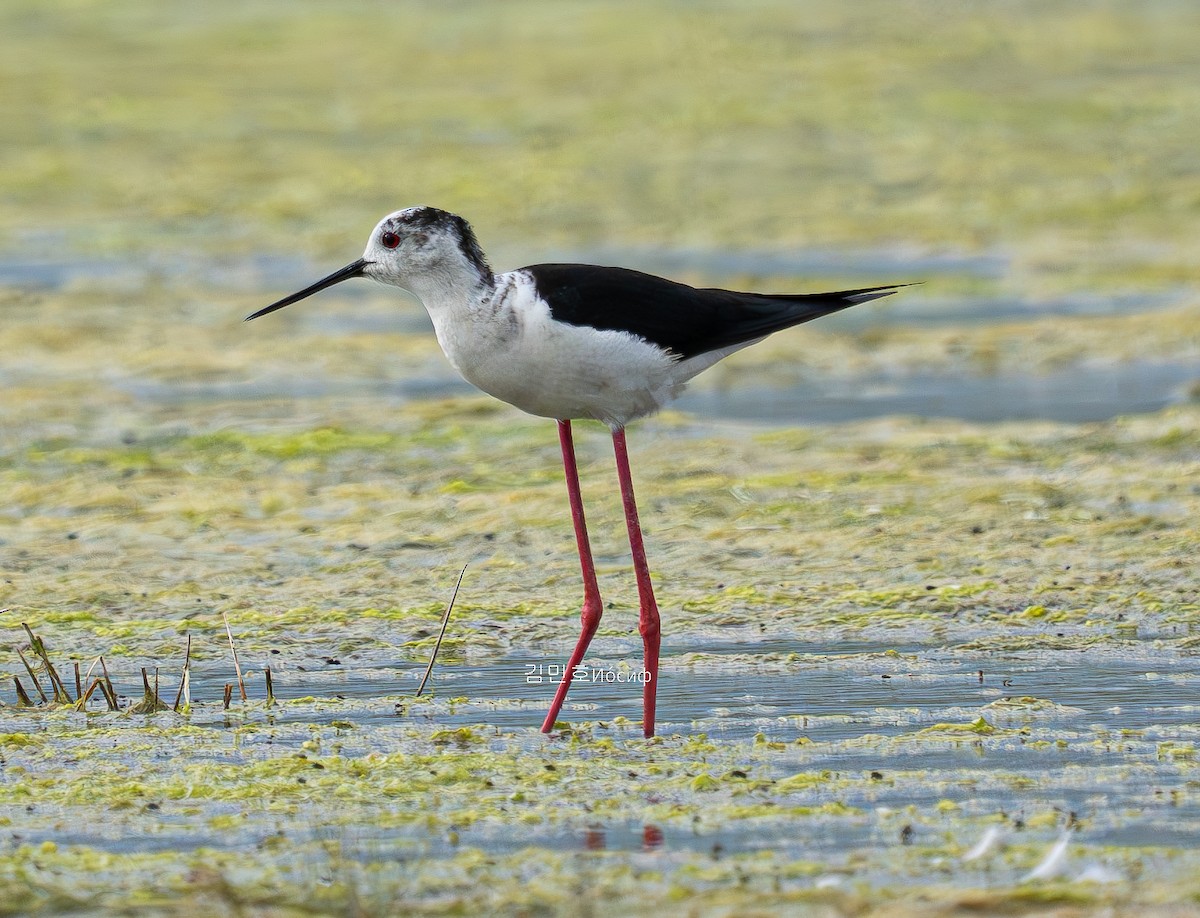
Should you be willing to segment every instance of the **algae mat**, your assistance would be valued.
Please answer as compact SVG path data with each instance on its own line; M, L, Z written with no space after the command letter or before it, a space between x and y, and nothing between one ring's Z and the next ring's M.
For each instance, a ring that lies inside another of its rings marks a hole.
M2 708L5 907L17 912L85 907L323 912L571 910L583 894L638 912L672 903L708 911L770 903L857 913L888 897L968 908L1180 902L1196 894L1198 799L1196 764L1196 446L1200 412L1191 407L1093 425L972 425L899 419L812 429L717 428L672 416L640 426L635 448L668 636L661 691L662 737L639 738L637 684L605 679L576 687L563 727L548 739L534 729L553 686L534 679L563 659L573 637L575 574L549 426L476 398L382 407L374 400L256 405L271 429L227 422L245 404L190 406L184 431L177 406L142 412L131 429L91 416L22 422L31 439L4 460L7 618L28 619L60 664L102 651L119 687L134 695L139 667L157 667L169 701L190 634L194 669L190 711L150 715ZM616 501L595 480L610 475L602 431L586 431L581 451L609 608L589 665L598 673L630 673L639 655ZM414 698L415 685L459 566L470 561L429 697ZM252 702L222 709L221 685L233 680L221 614L235 633ZM273 669L276 704L264 704L264 666Z

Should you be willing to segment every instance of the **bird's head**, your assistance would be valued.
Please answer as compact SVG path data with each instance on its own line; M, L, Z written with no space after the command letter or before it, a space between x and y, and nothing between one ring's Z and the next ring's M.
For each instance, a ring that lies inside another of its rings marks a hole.
M489 286L492 282L492 272L469 224L459 216L433 207L417 206L394 212L383 218L373 230L362 257L303 290L282 299L247 317L248 321L292 304L330 286L355 277L363 277L411 290L419 296L433 288Z

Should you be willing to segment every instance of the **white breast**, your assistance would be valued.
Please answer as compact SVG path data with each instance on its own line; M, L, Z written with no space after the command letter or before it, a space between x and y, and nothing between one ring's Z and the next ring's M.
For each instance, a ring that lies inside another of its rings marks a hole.
M449 360L465 379L486 392L531 414L558 419L597 419L615 427L656 410L675 395L686 380L719 358L678 362L662 349L626 332L570 325L553 320L547 305L537 297L533 279L522 271L497 276L497 290L489 300L458 310L430 309L439 341Z

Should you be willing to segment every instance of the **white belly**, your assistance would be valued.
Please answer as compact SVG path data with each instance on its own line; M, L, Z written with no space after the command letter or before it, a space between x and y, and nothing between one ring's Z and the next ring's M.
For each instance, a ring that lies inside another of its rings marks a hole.
M625 333L570 326L553 326L534 335L526 333L502 341L478 342L481 346L458 346L446 353L464 378L484 391L533 415L559 419L595 419L616 427L659 408L674 396L682 383L675 380L677 363L656 347Z

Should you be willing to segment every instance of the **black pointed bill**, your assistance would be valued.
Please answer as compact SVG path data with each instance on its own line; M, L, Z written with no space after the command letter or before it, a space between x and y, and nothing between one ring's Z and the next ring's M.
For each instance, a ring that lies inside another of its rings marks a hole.
M306 288L282 299L248 316L244 321L249 321L273 312L306 298L324 289L349 279L363 276L366 266L372 263L364 258L363 257L335 272Z

